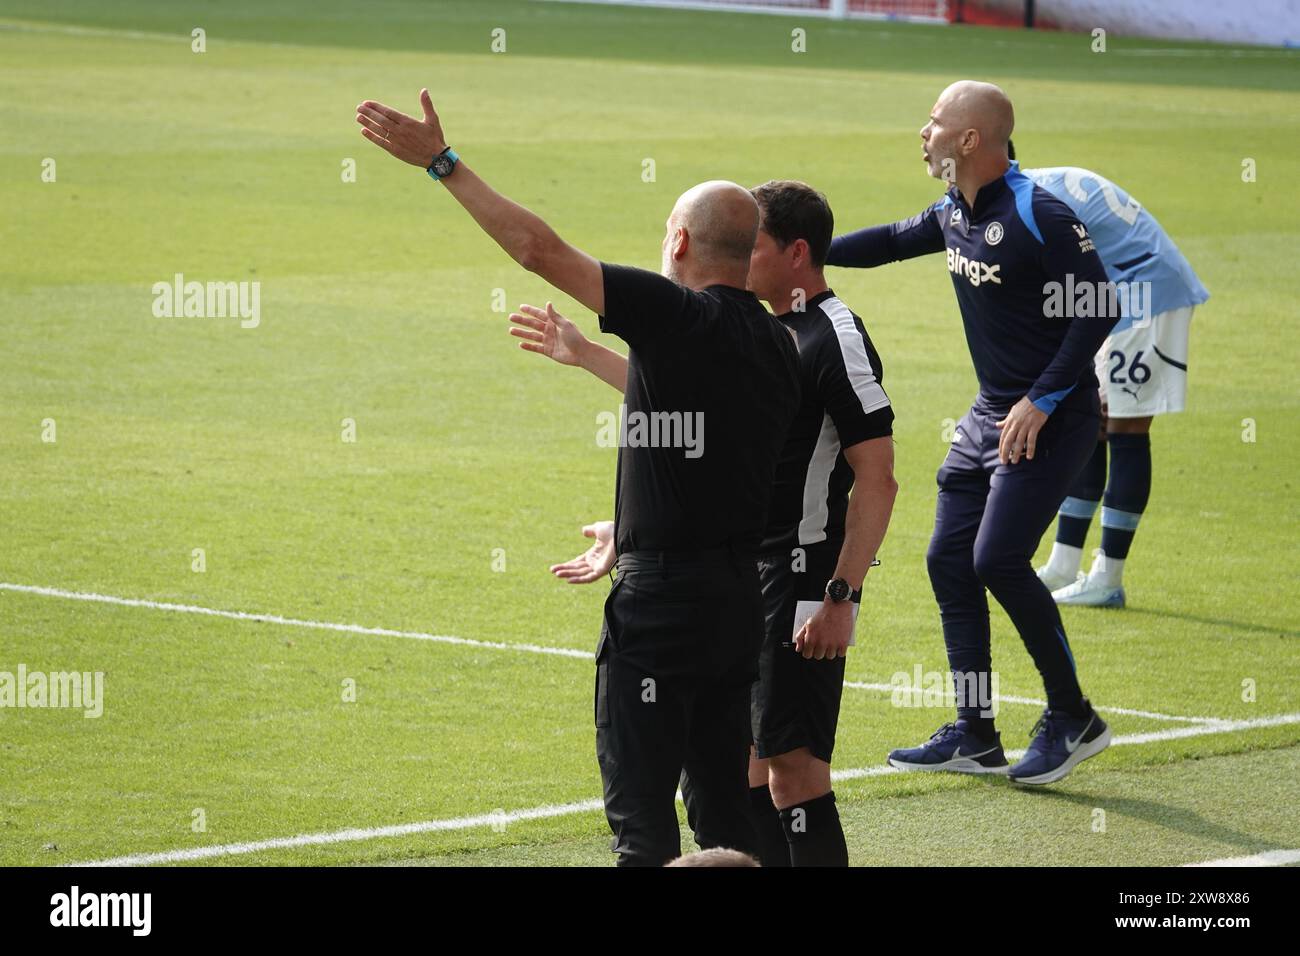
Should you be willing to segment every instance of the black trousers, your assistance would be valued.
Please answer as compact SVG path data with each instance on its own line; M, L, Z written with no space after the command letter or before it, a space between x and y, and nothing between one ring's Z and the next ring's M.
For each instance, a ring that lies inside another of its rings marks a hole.
M764 624L757 568L754 556L712 552L660 561L641 553L620 556L620 573L605 603L604 622L597 653L595 704L596 748L603 781L605 808L620 866L661 866L681 852L675 797L681 785L689 823L701 848L724 847L756 854L759 847L750 821L747 769L750 740L750 696Z

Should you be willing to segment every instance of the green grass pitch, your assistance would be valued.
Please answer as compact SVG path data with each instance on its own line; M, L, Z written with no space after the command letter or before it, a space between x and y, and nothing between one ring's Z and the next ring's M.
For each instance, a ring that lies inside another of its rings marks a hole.
M513 2L67 2L0 0L0 240L0 582L322 622L592 651L605 587L560 586L545 569L582 549L578 526L612 512L614 451L596 446L596 414L618 406L611 389L515 349L495 292L510 306L549 299L594 334L595 319L512 264L421 171L399 164L360 138L352 108L370 97L416 112L419 87L430 86L452 142L483 176L598 257L657 268L663 223L676 195L701 179L804 178L829 194L841 230L911 215L938 194L920 163L917 133L940 88L968 75L1004 84L1018 108L1017 147L1024 165L1087 165L1115 179L1157 214L1212 291L1193 323L1188 412L1155 423L1155 488L1128 566L1129 610L1064 612L1085 687L1097 704L1148 712L1110 715L1121 743L1045 793L963 778L878 773L888 748L923 740L948 710L897 706L880 690L846 688L836 767L851 772L836 785L855 864L1173 864L1300 847L1295 805L1300 753L1300 715L1294 260L1299 237L1300 81L1296 53L1112 38L1100 54L1085 36ZM51 864L254 844L196 859L211 864L610 864L593 749L590 660L186 613L0 589L0 669L103 671L105 712L0 708L0 864ZM881 353L897 414L899 500L880 566L870 577L849 680L882 685L896 672L945 667L924 561L946 419L958 418L976 390L947 273L934 257L869 272L830 271L835 290L863 317ZM179 273L192 281L261 282L260 325L242 329L237 318L155 318L151 286ZM1004 694L1036 698L1042 688L1006 617L995 610L995 660ZM1036 707L1007 702L999 720L1008 747L1024 747ZM262 840L439 823L259 849ZM807 53L791 52L793 27L807 28ZM206 53L192 52L193 28L206 30ZM506 52L491 52L493 29L505 29ZM580 804L533 819L517 811Z

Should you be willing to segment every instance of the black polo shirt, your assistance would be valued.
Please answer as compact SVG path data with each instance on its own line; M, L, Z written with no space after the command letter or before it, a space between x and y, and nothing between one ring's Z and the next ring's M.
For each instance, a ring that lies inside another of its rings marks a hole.
M620 337L630 346L618 459L615 519L616 548L620 554L640 550L689 551L728 547L755 553L762 538L778 457L800 400L799 357L790 332L764 308L750 291L715 285L696 292L647 270L602 263L605 303L600 329Z

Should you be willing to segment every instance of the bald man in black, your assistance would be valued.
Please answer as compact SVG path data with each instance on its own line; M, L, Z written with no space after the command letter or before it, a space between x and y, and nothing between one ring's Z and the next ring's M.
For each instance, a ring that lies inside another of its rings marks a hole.
M620 865L660 866L681 855L675 796L680 779L698 845L758 852L748 812L749 698L764 628L763 607L755 559L763 531L778 455L799 402L798 354L789 334L745 287L760 214L750 191L729 182L705 182L683 194L670 214L662 247L663 275L598 261L564 241L539 217L494 191L450 147L426 89L419 120L371 100L356 110L362 135L402 161L427 169L513 259L598 314L602 330L619 336L630 346L619 447L615 529L619 575L607 599L597 655L595 722L606 809Z
M667 223L662 276L622 266L603 265L605 307L599 324L630 345L625 387L625 440L620 443L615 528L619 575L605 605L605 622L597 652L596 725L607 812L621 864L661 865L680 853L674 797L679 779L698 844L758 851L748 819L749 696L764 626L756 561L780 449L798 403L798 361L793 339L744 287L759 217L752 195L733 183L705 183L682 195ZM631 422L663 420L656 446L633 438ZM691 444L673 442L672 422L698 422Z

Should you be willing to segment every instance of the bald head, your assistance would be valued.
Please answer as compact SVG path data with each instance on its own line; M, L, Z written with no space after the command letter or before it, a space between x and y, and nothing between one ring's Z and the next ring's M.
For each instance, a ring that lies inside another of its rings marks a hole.
M951 84L939 96L921 133L923 153L930 175L958 186L969 199L980 186L1004 174L1008 165L1007 148L1014 126L1014 111L1010 100L1000 88L990 83L966 80Z
M693 187L679 197L669 220L670 233L678 229L686 230L689 254L700 265L734 266L741 265L747 270L759 223L759 211L757 203L750 191L735 183L727 181L708 181Z
M949 114L947 118L949 124L977 131L983 144L1004 149L1012 134L1014 126L1014 113L1011 101L1000 87L990 83L964 80L952 84L943 91L935 107Z

